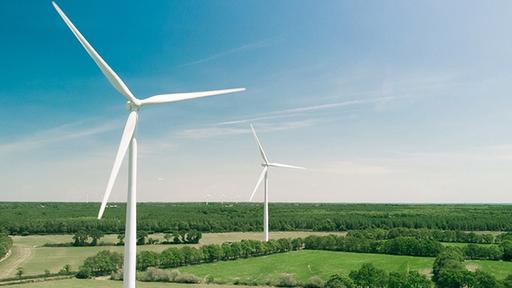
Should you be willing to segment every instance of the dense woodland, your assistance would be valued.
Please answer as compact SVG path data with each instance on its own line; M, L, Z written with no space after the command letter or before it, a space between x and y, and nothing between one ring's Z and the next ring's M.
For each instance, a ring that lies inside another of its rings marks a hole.
M404 228L473 231L503 231L512 230L512 205L420 205L370 204L309 204L275 203L270 205L270 225L272 230L277 231L307 230L322 231L342 231L373 228L390 229L400 227ZM120 233L124 230L125 204L110 204L102 221L96 219L100 203L0 203L0 229L4 229L13 235L76 233L80 230L97 230L103 233ZM194 230L205 232L260 231L262 226L262 205L257 203L141 203L138 206L138 226L140 230L151 232L187 231Z

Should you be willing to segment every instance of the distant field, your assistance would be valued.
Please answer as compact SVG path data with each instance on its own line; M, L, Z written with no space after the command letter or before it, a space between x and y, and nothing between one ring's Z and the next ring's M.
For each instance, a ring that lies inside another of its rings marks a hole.
M14 276L16 272L16 267L23 267L26 275L43 274L46 268L52 272L58 272L64 265L69 264L75 271L85 258L93 255L102 250L107 250L116 251L122 253L124 248L120 246L73 247L40 247L47 243L60 243L71 242L72 235L46 235L44 236L19 236L13 237L14 241L14 246L12 255L3 262L0 263L0 279ZM220 244L229 241L238 241L244 239L260 240L262 236L262 232L234 232L232 233L205 233L199 244L191 246L196 246L210 244ZM304 237L308 235L324 235L333 233L315 232L273 232L269 235L274 239L285 238ZM183 245L145 245L138 247L139 251L147 250L160 252L170 247L178 247ZM116 235L107 235L102 241L113 243L116 242ZM161 238L162 234L150 235L154 238ZM334 233L342 235L345 233Z
M122 287L122 282L118 281L102 280L88 280L71 279L67 280L63 280L35 283L23 284L11 286L7 286L5 287L28 288L111 288ZM202 287L215 288L232 288L239 287L241 286L225 285L184 284L168 283L154 283L138 282L136 287L143 288L198 288ZM249 287L248 285L243 287Z
M424 274L430 274L434 259L429 257L397 256L391 255L356 253L305 250L239 260L189 266L179 268L180 271L189 272L201 277L212 276L217 280L231 283L237 278L245 280L252 280L262 283L274 279L281 273L292 273L298 280L306 281L313 276L319 276L324 279L335 273L348 273L359 268L364 263L372 263L376 266L389 272L396 271L416 270ZM467 261L468 268L474 269L478 268L492 274L501 279L512 272L512 262L488 261Z

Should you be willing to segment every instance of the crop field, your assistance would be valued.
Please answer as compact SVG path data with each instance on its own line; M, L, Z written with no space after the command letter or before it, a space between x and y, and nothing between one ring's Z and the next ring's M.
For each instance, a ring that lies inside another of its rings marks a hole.
M306 281L313 276L318 276L324 279L335 273L343 273L347 274L353 270L357 270L363 263L372 263L377 267L389 272L398 271L416 270L423 274L430 274L434 259L430 257L399 256L375 254L320 251L297 251L286 253L246 259L182 267L178 270L185 272L189 272L201 277L212 276L216 279L230 284L237 279L252 281L263 284L270 280L275 280L279 273L291 273L299 280ZM471 269L480 269L494 275L499 279L505 278L512 270L512 262L490 261L467 261L466 265Z
M16 267L23 267L26 275L43 274L46 269L52 272L57 272L66 264L70 264L75 271L85 258L92 256L102 250L107 250L123 252L123 246L68 247L40 247L47 243L63 243L72 241L72 235L47 235L41 236L37 236L19 236L13 237L14 242L14 246L12 250L12 255L0 263L0 279L14 276L16 272ZM244 239L260 240L262 236L262 232L234 232L230 233L205 233L199 244L195 244L190 246L197 246L211 244L219 244L230 241L238 241ZM304 237L308 235L325 235L333 233L321 232L300 232L274 232L269 235L274 239L285 238ZM184 245L144 245L138 247L138 251L151 251L160 252L170 247L179 247ZM99 242L112 243L117 242L116 235L107 235ZM163 239L161 234L150 235L154 238ZM343 235L343 232L334 233L337 234Z

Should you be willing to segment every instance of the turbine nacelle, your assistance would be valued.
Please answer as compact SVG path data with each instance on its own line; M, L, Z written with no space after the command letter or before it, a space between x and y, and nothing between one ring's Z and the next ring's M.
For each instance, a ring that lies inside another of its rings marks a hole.
M139 111L141 107L140 102L138 103L140 104L137 104L131 101L127 101L126 104L126 110L129 112L135 111Z

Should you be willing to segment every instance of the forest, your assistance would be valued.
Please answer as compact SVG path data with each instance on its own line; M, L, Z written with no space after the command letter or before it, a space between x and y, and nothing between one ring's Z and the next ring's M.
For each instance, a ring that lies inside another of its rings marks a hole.
M275 231L343 231L376 228L384 229L401 228L471 231L505 231L512 230L512 207L508 205L451 205L347 204L325 204L271 203L270 208L270 228ZM96 219L99 207L99 203L17 203L1 202L0 207L0 229L11 235L54 234L62 234L75 233L81 230L97 230L103 233L123 233L125 204L110 204L102 221ZM140 230L163 233L176 231L225 232L250 231L259 231L262 226L262 205L255 203L138 203L138 226ZM445 237L458 237L448 233Z

